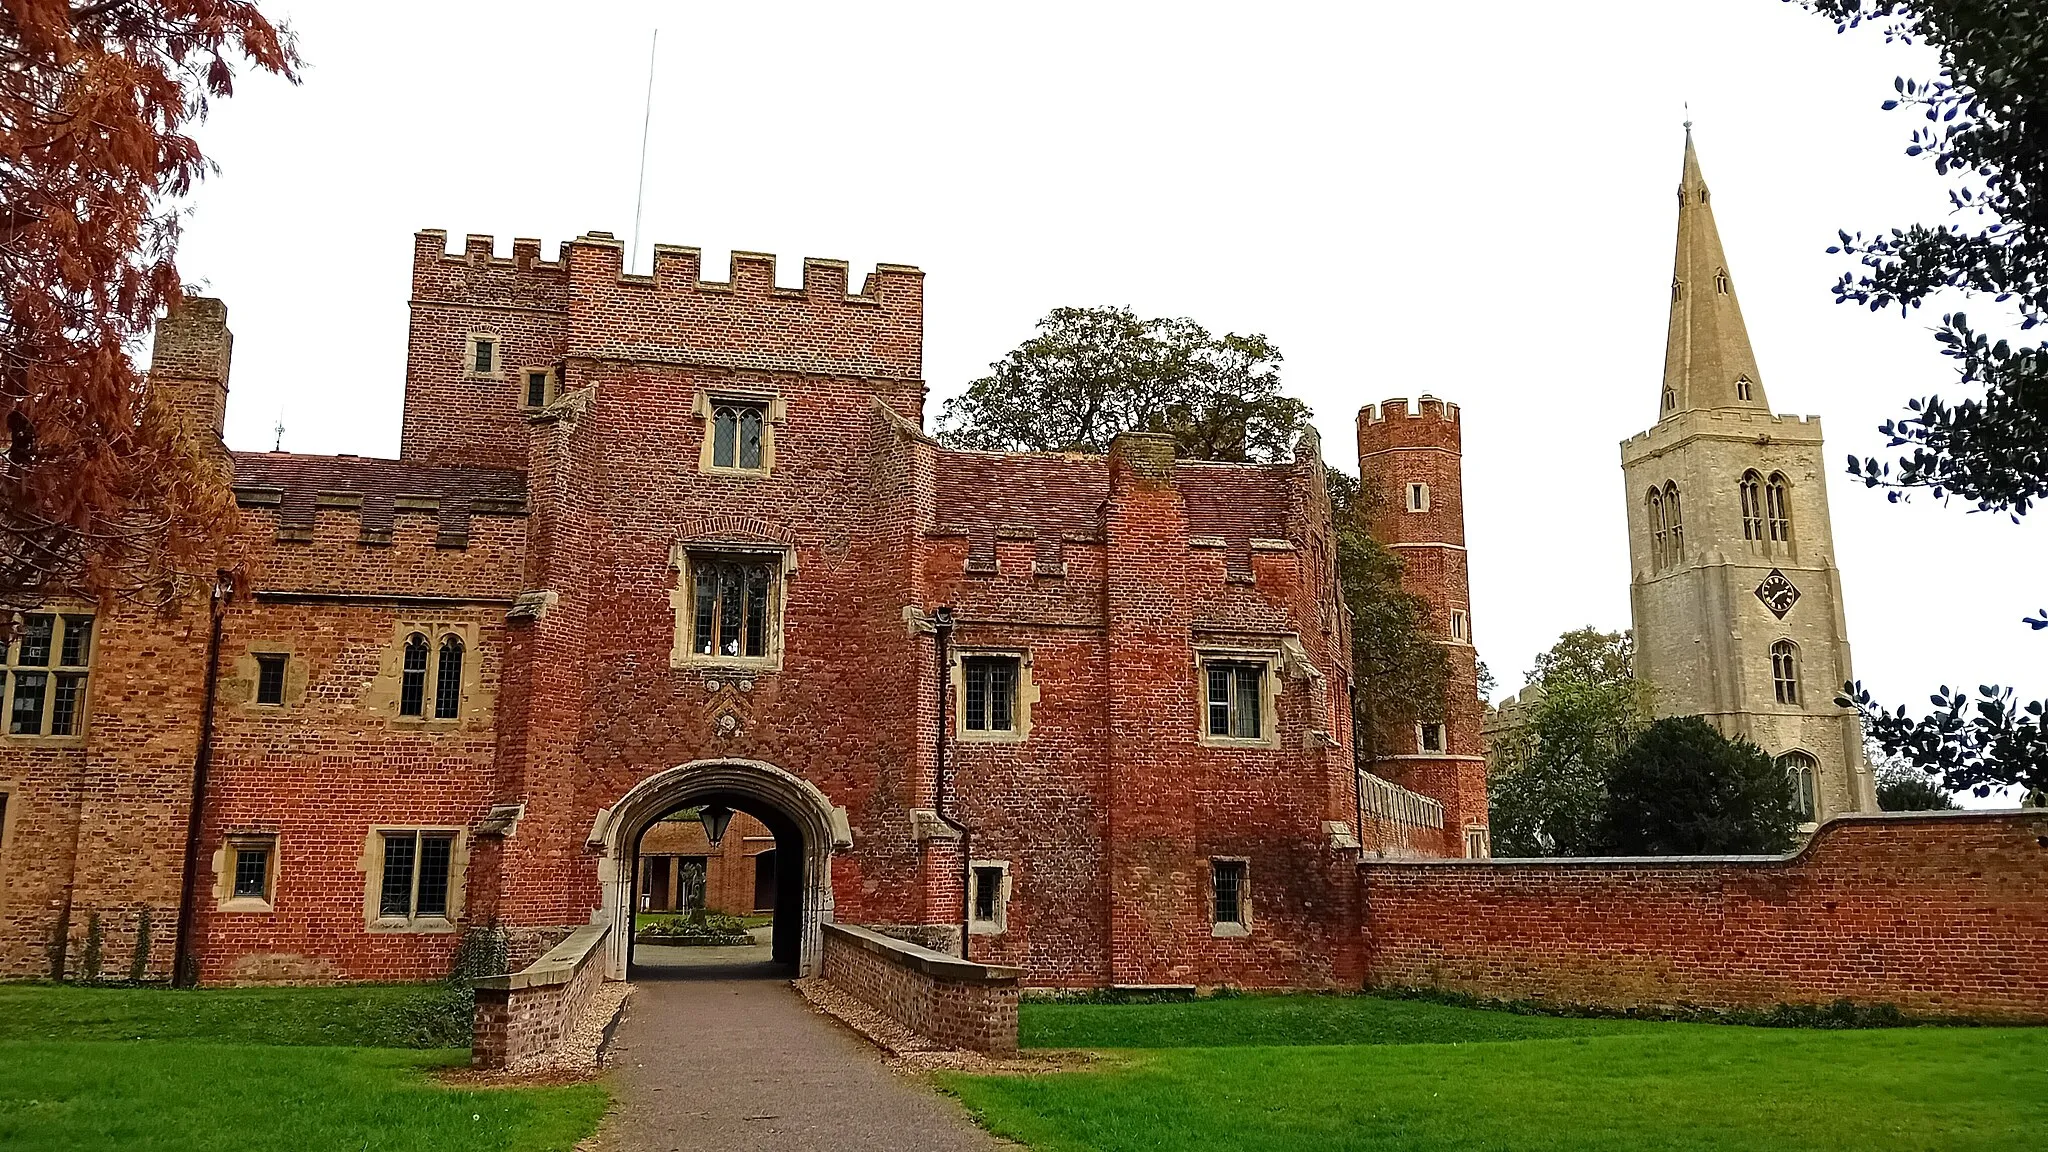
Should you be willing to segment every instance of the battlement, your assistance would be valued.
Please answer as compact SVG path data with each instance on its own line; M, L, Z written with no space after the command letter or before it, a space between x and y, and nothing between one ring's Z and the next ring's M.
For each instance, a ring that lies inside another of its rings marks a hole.
M562 253L553 261L542 260L540 239L515 238L510 258L495 256L495 238L489 235L468 234L460 251L448 252L448 235L444 230L428 229L416 233L413 272L414 299L464 304L485 304L567 309L568 267Z
M328 457L276 452L234 454L235 476L233 490L238 506L274 516L276 541L283 543L307 543L336 531L345 519L346 536L369 547L393 544L395 530L407 526L419 533L430 526L436 547L467 548L474 519L481 517L525 518L528 510L524 476L517 472L484 469L431 467L400 461L343 455Z
M1752 409L1703 409L1680 413L1622 441L1621 448L1625 459L1699 435L1750 438L1765 436L1816 443L1822 439L1821 418L1817 415L1773 414Z
M1389 420L1402 419L1427 423L1442 423L1457 425L1460 421L1460 407L1426 393L1418 397L1416 410L1410 413L1408 398L1390 398L1377 405L1367 405L1359 410L1358 422L1361 427L1383 423Z
M804 257L802 287L788 288L776 286L776 255L735 249L730 255L726 280L704 279L701 248L662 244L654 245L652 272L643 274L624 271L624 247L611 232L589 232L564 245L567 260L580 282L612 280L622 285L650 286L660 294L689 293L763 300L803 301L815 304L881 308L913 308L921 313L923 271L913 266L883 263L866 275L860 293L849 292L851 266L844 260Z

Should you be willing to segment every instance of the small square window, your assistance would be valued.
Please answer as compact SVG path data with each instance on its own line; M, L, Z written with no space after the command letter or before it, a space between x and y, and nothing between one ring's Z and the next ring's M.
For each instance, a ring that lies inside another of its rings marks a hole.
M1255 740L1265 737L1264 697L1267 669L1265 664L1241 661L1211 661L1204 664L1206 688L1206 735L1219 738Z
M1211 861L1212 875L1212 925L1227 934L1233 929L1240 933L1248 927L1249 897L1247 882L1247 861L1237 859L1216 859Z
M255 656L258 667L256 702L261 705L282 705L284 701L285 677L288 660L287 654L262 653Z
M476 376L493 376L497 370L497 341L495 337L484 335L474 335L470 337L469 373Z
M1427 483L1415 482L1407 485L1406 510L1412 513L1427 512L1430 508L1430 491Z
M1425 722L1418 725L1420 751L1424 753L1443 753L1446 749L1446 730L1443 722Z
M1017 656L981 655L963 657L964 686L963 721L966 730L978 732L1012 732L1016 726L1016 700L1020 660Z
M984 934L999 932L1006 926L1008 888L1007 865L999 862L976 862L971 869L972 888L971 895L971 930Z
M235 850L235 864L233 894L235 898L252 898L268 900L270 852L267 846L252 845L238 846Z

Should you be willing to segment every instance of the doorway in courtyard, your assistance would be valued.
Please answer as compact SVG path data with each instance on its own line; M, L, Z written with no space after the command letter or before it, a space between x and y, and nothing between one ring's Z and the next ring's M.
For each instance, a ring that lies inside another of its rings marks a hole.
M822 952L821 924L832 917L831 864L833 853L853 846L846 813L813 784L794 773L765 762L737 759L696 761L648 774L599 815L588 845L599 853L604 900L599 919L608 924L607 978L685 976L693 969L720 968L727 975L815 975Z
M713 794L670 810L649 822L638 838L633 867L633 930L628 962L632 978L730 977L749 975L786 978L794 974L801 956L802 834L793 821L772 807L739 797Z

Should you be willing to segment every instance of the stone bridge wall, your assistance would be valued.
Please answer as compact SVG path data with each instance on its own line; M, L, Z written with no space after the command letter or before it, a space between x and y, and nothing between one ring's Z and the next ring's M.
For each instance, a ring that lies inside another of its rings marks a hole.
M604 942L610 926L592 925L579 928L534 963L519 971L477 982L472 1057L473 1068L496 1070L521 1070L542 1065L575 1026L604 978Z
M1017 1049L1019 968L968 962L856 926L828 923L823 926L824 941L822 975L834 985L911 1030L944 1046L998 1054L1014 1053Z

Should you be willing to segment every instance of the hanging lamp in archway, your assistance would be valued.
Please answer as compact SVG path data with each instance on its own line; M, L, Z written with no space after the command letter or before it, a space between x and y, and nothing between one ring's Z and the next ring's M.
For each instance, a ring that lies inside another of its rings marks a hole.
M711 803L699 808L699 819L711 847L715 848L719 846L734 814L731 808L719 803Z

